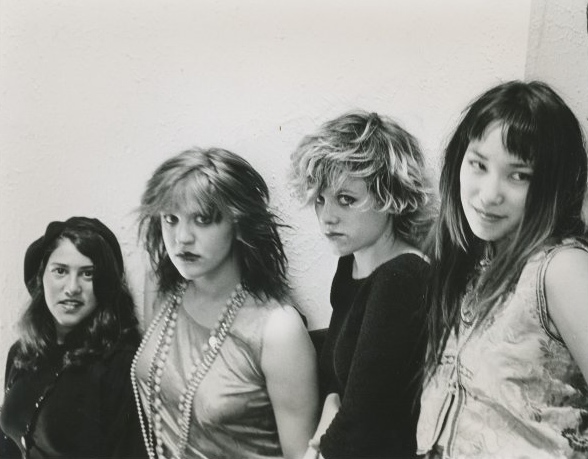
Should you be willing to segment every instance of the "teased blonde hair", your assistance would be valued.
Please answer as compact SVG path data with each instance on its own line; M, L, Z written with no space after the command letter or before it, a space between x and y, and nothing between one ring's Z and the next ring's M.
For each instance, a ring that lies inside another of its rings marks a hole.
M315 133L305 137L291 156L291 184L295 195L303 204L310 204L324 188L339 189L347 178L358 178L364 180L372 198L373 209L393 215L395 232L408 241L419 246L431 223L432 213L429 208L431 203L431 190L425 172L423 156L417 139L390 118L363 111L353 111L326 123Z

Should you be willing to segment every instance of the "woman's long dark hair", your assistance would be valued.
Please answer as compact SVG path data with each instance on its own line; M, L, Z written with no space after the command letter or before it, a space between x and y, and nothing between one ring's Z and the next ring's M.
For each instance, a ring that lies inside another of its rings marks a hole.
M482 139L492 125L501 127L504 146L508 152L534 167L526 198L524 215L507 249L498 254L477 282L477 297L480 301L480 323L497 300L515 286L528 259L550 239L557 240L571 236L582 237L585 233L585 225L581 217L587 177L587 159L583 135L578 120L562 99L545 83L512 81L493 88L483 94L470 105L447 146L440 181L440 217L436 225L433 246L430 254L433 262L432 279L428 294L430 309L429 317L430 351L426 366L430 371L435 367L451 330L458 330L460 303L468 282L482 256L486 244L474 235L464 214L460 196L460 170L464 155L470 142Z
M139 340L138 321L135 314L134 303L112 249L102 236L94 229L91 220L83 221L77 219L75 224L67 224L61 233L48 245L44 253L35 278L30 285L32 298L19 323L21 332L19 351L15 361L17 367L26 369L39 367L55 351L57 339L54 320L46 304L43 285L43 275L50 255L63 240L70 240L79 252L90 259L94 265L93 287L97 302L97 307L93 313L66 335L65 344L66 351L62 361L65 366L80 365L90 360L103 357L118 344L123 343L135 346Z
M139 212L139 233L143 240L157 278L160 293L170 292L182 278L170 259L163 241L160 213L175 208L190 207L196 205L205 210L217 221L222 218L230 219L235 227L235 248L241 267L243 279L247 289L258 298L267 297L280 300L287 296L289 289L286 272L287 260L278 230L282 226L269 206L269 190L263 178L245 159L229 151L217 148L203 149L194 148L183 152L167 160L157 168L147 185L142 197Z

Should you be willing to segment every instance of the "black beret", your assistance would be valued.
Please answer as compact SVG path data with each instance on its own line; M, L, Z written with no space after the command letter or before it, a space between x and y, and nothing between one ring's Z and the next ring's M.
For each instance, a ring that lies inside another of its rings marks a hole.
M122 252L117 239L113 232L99 220L94 218L78 217L72 217L64 222L58 221L54 221L49 224L46 229L45 234L33 242L28 248L25 255L24 264L24 280L28 290L32 293L34 286L34 281L45 253L50 244L62 234L67 229L93 231L102 237L111 248L119 269L120 273L124 273L124 266Z

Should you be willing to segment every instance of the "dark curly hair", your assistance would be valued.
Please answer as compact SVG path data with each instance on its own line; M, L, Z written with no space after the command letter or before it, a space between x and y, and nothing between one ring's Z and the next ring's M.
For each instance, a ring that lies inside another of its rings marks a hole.
M107 242L95 225L98 220L75 217L62 224L63 228L43 247L36 272L27 284L32 298L19 323L21 333L15 363L18 368L35 369L56 349L57 338L53 318L47 306L44 293L43 276L50 255L63 240L69 239L80 253L92 260L94 266L93 289L98 303L94 312L65 336L64 366L80 365L90 360L101 358L119 344L137 345L139 341L138 321L135 312L134 302L127 286L121 263L114 252L111 241ZM119 256L118 242L115 241Z

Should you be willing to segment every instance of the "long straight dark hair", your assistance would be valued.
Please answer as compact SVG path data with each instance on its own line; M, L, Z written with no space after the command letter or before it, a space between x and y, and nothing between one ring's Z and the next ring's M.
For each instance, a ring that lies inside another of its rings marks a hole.
M545 83L512 81L492 88L476 99L468 108L446 148L440 181L440 217L435 226L433 244L430 255L433 263L432 278L428 294L430 351L427 358L427 369L432 370L437 363L452 329L457 331L460 302L476 265L480 260L486 243L474 235L464 214L460 196L460 169L466 151L470 142L482 139L490 126L501 126L504 147L510 154L533 165L533 171L526 198L524 215L507 249L496 255L489 267L480 277L476 286L480 312L479 325L499 298L514 287L527 260L550 239L557 240L571 236L585 236L585 225L582 219L582 209L587 177L587 158L583 135L578 120L563 100Z

